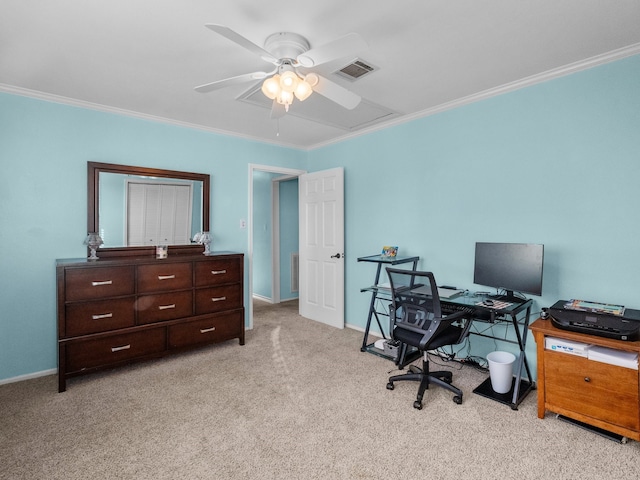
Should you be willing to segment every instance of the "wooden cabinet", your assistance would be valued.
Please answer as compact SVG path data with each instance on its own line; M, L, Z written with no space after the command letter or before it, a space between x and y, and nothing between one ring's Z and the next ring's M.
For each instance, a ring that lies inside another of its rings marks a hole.
M538 389L538 417L543 419L547 410L640 442L640 383L639 370L604 363L581 356L545 349L545 337L551 337L629 352L640 353L640 341L628 342L563 330L555 328L549 320L538 319L530 327L537 343Z
M96 261L81 259L57 260L58 340L58 356L59 392L65 391L67 378L135 361L158 357L208 344L237 339L244 346L244 290L243 283L244 259L242 254L230 253L220 253L209 255L176 255L165 259L125 257L101 259Z

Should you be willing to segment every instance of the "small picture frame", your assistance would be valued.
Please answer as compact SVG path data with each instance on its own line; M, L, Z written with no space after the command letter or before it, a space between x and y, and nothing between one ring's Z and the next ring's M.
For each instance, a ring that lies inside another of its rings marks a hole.
M168 258L168 246L166 245L160 245L156 246L156 258L159 259L163 259Z
M388 258L392 258L397 256L398 248L398 246L383 246L381 256L384 257Z

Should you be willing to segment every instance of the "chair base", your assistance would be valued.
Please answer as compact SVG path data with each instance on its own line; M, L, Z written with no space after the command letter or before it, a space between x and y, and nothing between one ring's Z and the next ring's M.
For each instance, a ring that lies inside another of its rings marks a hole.
M420 382L418 393L413 405L417 409L421 409L424 394L431 384L439 385L455 394L453 398L454 403L458 404L462 403L463 392L459 389L451 384L452 380L452 371L441 371L429 372L429 364L427 360L423 360L423 366L422 370L415 366L411 366L408 373L400 375L396 375L389 378L387 385L387 389L394 390L394 382L399 381L416 381Z

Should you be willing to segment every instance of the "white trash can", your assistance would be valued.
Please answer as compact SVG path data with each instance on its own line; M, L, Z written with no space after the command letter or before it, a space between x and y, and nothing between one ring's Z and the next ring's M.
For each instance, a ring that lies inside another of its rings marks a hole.
M489 364L489 370L492 389L497 393L503 394L508 392L511 390L513 375L513 365L516 359L515 355L509 352L501 351L495 351L487 354L487 360Z

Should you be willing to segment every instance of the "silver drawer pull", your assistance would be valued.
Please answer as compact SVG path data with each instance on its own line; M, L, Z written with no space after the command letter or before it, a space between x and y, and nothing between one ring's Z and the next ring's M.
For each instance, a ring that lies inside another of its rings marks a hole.
M173 279L175 278L175 275L158 275L158 280L162 280Z
M215 302L222 301L226 300L226 296L222 296L224 297L213 297L211 298L212 302Z
M114 314L110 313L106 313L104 314L96 314L92 315L92 319L94 320L98 320L108 318L112 318Z
M200 329L200 333L202 334L207 333L214 331L215 331L215 327L211 327L211 328L204 329Z
M113 282L110 280L106 280L108 281L94 281L92 282L92 286L97 286L112 285Z
M227 272L227 270L225 269L223 270L213 270L212 269L211 274L215 275L228 273Z
M131 348L131 345L129 344L121 346L117 347L112 347L111 350L114 353L120 351L127 350Z
M175 304L172 304L168 305L162 305L158 306L158 309L161 310L173 309L177 306Z

